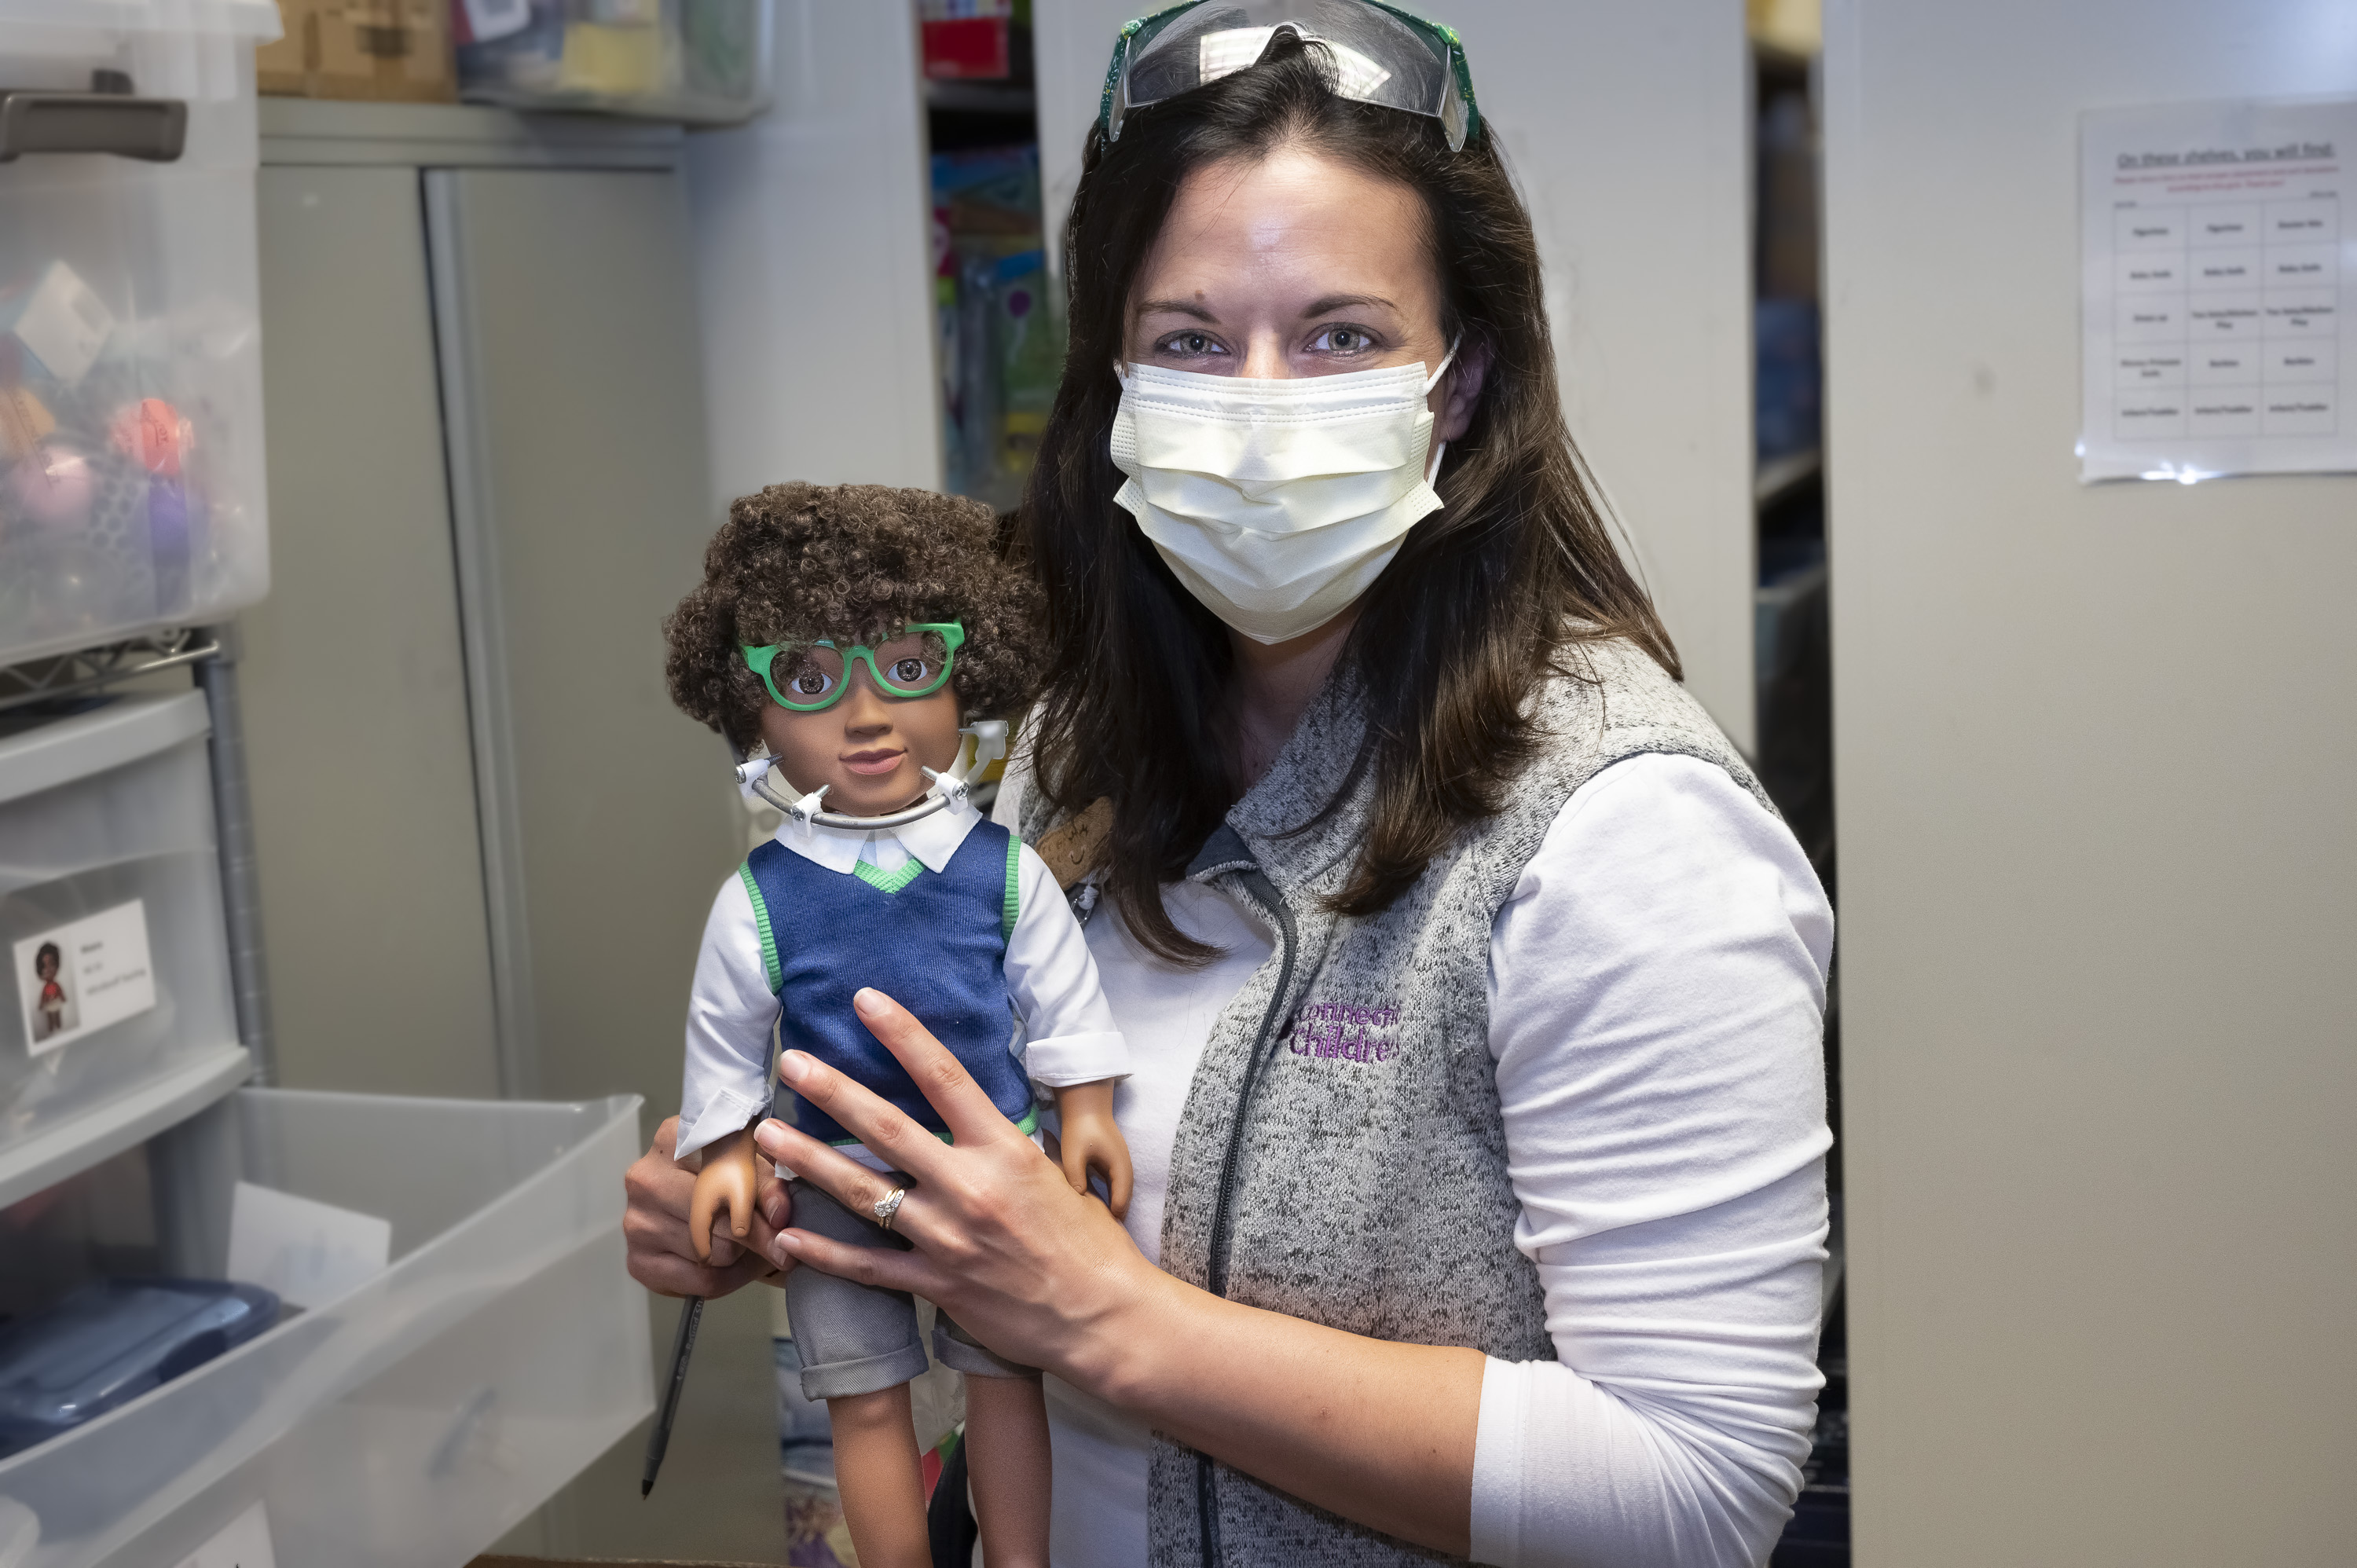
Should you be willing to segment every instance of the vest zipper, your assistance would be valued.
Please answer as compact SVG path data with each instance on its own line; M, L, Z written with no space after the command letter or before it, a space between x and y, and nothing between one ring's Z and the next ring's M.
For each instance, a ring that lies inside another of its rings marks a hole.
M1222 1166L1210 1240L1207 1282L1211 1294L1224 1298L1227 1284L1231 1198L1245 1120L1262 1063L1269 1053L1287 1001L1298 943L1289 907L1256 864L1233 868L1246 891L1264 907L1279 929L1280 968L1275 988L1262 1020L1252 1054L1248 1059ZM1222 1557L1216 1504L1214 1464L1209 1455L1198 1454L1199 1537L1204 1568L1218 1568Z

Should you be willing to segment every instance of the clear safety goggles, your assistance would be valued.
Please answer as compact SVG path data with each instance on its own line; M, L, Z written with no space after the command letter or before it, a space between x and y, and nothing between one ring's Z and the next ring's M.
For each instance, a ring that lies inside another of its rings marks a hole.
M1281 27L1325 47L1335 69L1335 91L1351 99L1434 117L1441 122L1452 151L1460 150L1480 122L1469 70L1457 31L1378 0L1189 0L1126 24L1117 38L1101 100L1100 122L1109 140L1118 140L1126 115L1254 65Z
M890 697L911 698L927 696L943 688L953 672L955 654L966 638L961 623L909 623L899 635L872 647L862 644L838 645L834 639L740 647L748 668L761 679L773 701L794 712L818 712L834 705L848 688L850 667L864 661L877 688Z

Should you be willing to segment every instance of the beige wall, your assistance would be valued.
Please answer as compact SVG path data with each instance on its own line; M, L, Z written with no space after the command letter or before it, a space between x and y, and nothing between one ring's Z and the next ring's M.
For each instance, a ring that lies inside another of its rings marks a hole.
M2085 108L2223 97L2357 91L2357 13L2341 2L1836 0L1828 9L1826 62L1830 456L1857 1560L1866 1566L2338 1564L2357 1561L2350 1479L2357 1446L2357 822L2348 782L2357 756L2357 480L2347 477L2081 487L2072 450L2079 420L2078 113Z

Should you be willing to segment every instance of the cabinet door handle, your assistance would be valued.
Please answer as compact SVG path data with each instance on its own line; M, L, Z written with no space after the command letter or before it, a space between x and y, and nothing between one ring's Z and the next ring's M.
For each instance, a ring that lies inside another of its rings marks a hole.
M188 113L186 101L105 92L35 91L0 90L0 164L29 153L108 153L145 161L168 162L179 159L185 145Z

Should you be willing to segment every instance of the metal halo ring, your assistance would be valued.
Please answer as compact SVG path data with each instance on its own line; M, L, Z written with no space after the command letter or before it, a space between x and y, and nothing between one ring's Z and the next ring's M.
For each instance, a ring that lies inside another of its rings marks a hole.
M871 1213L880 1229L888 1233L892 1230L895 1218L906 1196L907 1187L896 1187L872 1206Z

